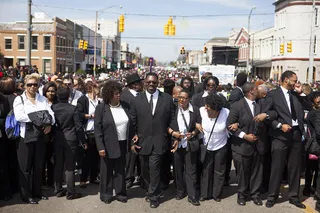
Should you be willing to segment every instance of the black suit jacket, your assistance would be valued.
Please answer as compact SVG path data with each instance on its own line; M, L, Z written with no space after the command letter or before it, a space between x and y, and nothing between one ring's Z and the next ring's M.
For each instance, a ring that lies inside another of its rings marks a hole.
M89 114L89 98L85 95L84 95L80 97L77 102L77 111L79 112L80 116L80 121L81 121L83 126L85 126L87 123L88 119L85 118L85 114Z
M55 115L55 119L56 123L54 129L54 134L56 143L58 143L62 141L77 143L85 144L86 143L84 131L82 124L80 120L80 115L75 106L72 105L67 102L59 102L59 103L52 105L52 109Z
M261 130L262 130L264 123L258 123L253 121L253 116L251 112L250 108L246 100L243 98L231 105L231 109L227 121L227 126L235 123L239 123L239 127L237 131L233 132L234 136L231 139L231 149L237 153L245 156L249 156L253 154L256 149L260 155L264 154L266 151L265 147L267 138ZM238 137L241 132L248 134L254 134L258 137L258 141L253 143ZM256 104L255 115L259 115L262 111L261 107L258 103Z
M202 81L200 84L199 82L198 86L197 84L194 91L194 94L200 93L204 92L204 86Z
M141 147L139 154L144 155L150 155L153 151L157 154L162 155L168 148L168 135L167 130L170 124L172 118L174 114L174 108L172 98L169 94L163 93L159 91L159 95L156 106L154 115L152 115L151 109L145 92L141 94L135 98L131 105L130 112L135 129L139 139L138 145Z
M192 132L192 131L196 130L196 123L202 124L201 123L201 118L199 108L195 106L193 106L193 112L190 111L190 122L188 128L188 132ZM175 107L175 113L171 121L170 128L174 130L175 131L179 131L178 119L177 119L179 107Z
M107 158L114 159L121 157L121 152L115 123L109 104L100 103L96 108L94 122L94 131L96 143L98 151L105 150ZM129 144L134 135L134 129L132 125L132 122L129 115L129 105L124 102L120 102L121 105L128 117L129 121L127 127L127 144Z
M268 123L270 127L272 127L269 131L271 135L272 136L277 138L281 140L286 140L289 138L290 132L289 133L285 133L283 132L278 128L277 127L279 123L286 124L292 126L292 116L290 112L289 108L282 90L279 86L276 89L269 92L265 102L264 101L263 110L265 112L269 111L273 111L277 112L278 116L275 118L270 118L270 120ZM297 100L296 96L292 95L293 102L296 113L300 131L301 131L301 134L304 134L304 112L302 108L302 106L298 99Z
M240 99L244 98L244 95L242 91L237 87L231 91L228 102L229 102L230 106L231 105L235 102L240 100Z
M135 96L130 92L128 88L126 88L122 91L121 95L120 100L127 103L129 105L131 105L132 102L135 98Z
M309 131L310 129L310 133L311 135L315 134L316 138L317 141L320 142L320 110L313 110L308 113L307 122ZM309 134L308 132L307 134Z
M0 129L2 133L2 136L5 136L5 123L6 117L8 114L10 110L9 102L7 98L4 95L0 94Z
M205 92L201 92L201 93L194 94L191 101L192 105L197 107L200 108L204 106L205 106L205 97L202 97L204 93ZM222 98L223 103L223 107L226 107L226 103L227 101L225 97L221 94L217 94Z

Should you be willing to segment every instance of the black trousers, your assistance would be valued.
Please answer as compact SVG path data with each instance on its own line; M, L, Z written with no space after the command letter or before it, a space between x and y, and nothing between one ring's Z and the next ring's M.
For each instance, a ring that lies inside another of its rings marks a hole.
M107 199L110 199L113 195L113 189L114 187L116 196L126 196L125 174L126 158L127 146L127 142L125 141L119 141L121 151L121 155L120 157L116 159L104 158L99 158L101 159L100 168L100 199L103 201Z
M311 186L315 188L317 188L318 170L318 160L310 160L309 158L309 154L306 154L306 158L305 160L306 164L305 175L305 188L311 188Z
M280 187L284 172L285 166L287 163L288 173L288 181L289 185L288 196L290 200L298 199L299 196L301 167L301 157L303 148L301 140L301 133L299 129L293 128L288 135L288 139L284 141L275 138L272 142L272 146L271 150L272 160L270 180L269 187L269 194L268 199L273 201L277 200L279 195Z
M268 190L269 186L271 170L271 163L272 161L271 150L269 150L264 154L263 159L263 174L262 183L261 187L265 190Z
M222 193L225 177L226 166L227 158L228 147L226 144L225 146L219 149L220 150L211 151L207 150L204 162L202 166L202 171L201 192L200 190L201 197L206 198L204 199L215 198L220 197Z
M7 153L7 148L10 141L9 142L7 138L1 138L0 147L1 145L0 152L0 200L4 198L6 196L11 196L12 194L11 188L10 187L11 185L9 165L9 154L11 153Z
M236 169L237 169L238 183L238 197L241 198L246 198L250 195L252 199L257 199L260 195L260 187L262 182L263 168L263 156L261 156L257 151L253 151L255 152L250 156L247 156L241 155L235 152L233 152L233 157Z
M42 194L41 187L42 189L42 178L43 168L45 156L46 143L42 140L40 141L25 143L22 137L18 145L17 153L20 169L19 177L20 183L20 194L21 198L25 198L40 197Z
M320 207L320 157L318 160L318 171L317 171L318 173L316 181L317 182L316 193L315 197L317 201L316 205L319 207Z
M171 172L171 168L173 156L171 152L171 150L167 150L163 155L162 157L161 168L161 184L164 186L168 186L170 182L173 178L173 176Z
M226 159L226 166L225 177L225 181L229 181L230 179L230 175L232 164L232 157L231 142L231 138L229 138L226 146L228 147Z
M130 151L126 153L126 181L129 183L133 183L135 179L135 168L137 169L136 172L136 173L139 179L141 175L141 168L139 159L138 154L134 153Z
M197 152L187 152L185 148L179 148L174 154L173 162L174 166L174 172L176 191L176 195L181 196L185 194L187 189L188 196L191 197L196 197L196 191L197 169Z
M159 155L153 152L149 155L140 155L141 161L142 172L142 176L146 185L147 191L147 196L150 200L154 201L158 201L160 199L161 187L161 169L162 155Z
M51 142L51 137L48 135L46 139L46 148L45 161L43 171L43 184L50 186L52 186L54 181L53 179L54 173L54 162L52 161L54 152L54 146L52 140Z
M68 194L74 194L75 192L75 175L74 173L76 161L76 154L78 142L74 141L55 141L54 149L55 153L54 179L54 181L55 193L59 193L63 190L62 186L63 182L63 173L65 167L65 178L67 186L67 190Z
M84 155L84 156L81 169L82 169L82 172L80 176L80 181L83 182L87 182L89 177L89 181L92 182L96 180L98 176L99 170L99 155L94 138L89 137L87 141L88 145L88 149L83 151Z

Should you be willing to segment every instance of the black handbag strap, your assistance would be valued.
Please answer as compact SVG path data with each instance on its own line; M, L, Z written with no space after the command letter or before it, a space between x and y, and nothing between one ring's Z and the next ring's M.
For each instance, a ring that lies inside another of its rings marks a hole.
M209 135L207 146L209 142L213 133L213 131L214 129L220 114L220 110L219 112L214 123L210 133L210 137Z
M188 126L183 112L181 108L180 109L180 110L184 123L187 130L188 131L189 131L189 127Z

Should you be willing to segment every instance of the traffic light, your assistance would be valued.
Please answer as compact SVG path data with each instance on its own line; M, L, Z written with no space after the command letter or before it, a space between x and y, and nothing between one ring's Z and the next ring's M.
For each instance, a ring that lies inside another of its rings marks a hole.
M124 15L121 15L119 19L119 32L122 32L120 33L124 32Z
M164 28L164 35L169 35L169 24L166 24Z
M280 54L284 54L284 44L280 44Z
M88 48L88 41L84 40L83 47L84 50L87 50Z
M85 40L79 40L78 49L83 49L84 41Z
M291 41L287 43L287 52L290 53L292 52L292 42Z
M176 30L176 28L174 24L172 24L171 26L170 24L169 31L170 36L175 36Z
M180 54L185 54L185 50L183 46L180 50Z
M207 51L207 47L204 47L204 52L206 55Z

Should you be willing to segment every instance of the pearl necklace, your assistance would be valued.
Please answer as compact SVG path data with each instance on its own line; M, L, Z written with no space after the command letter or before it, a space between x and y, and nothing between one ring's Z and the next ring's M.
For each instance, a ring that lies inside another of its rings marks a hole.
M114 106L110 104L108 105L112 108L118 108L120 105L120 103L118 104L115 106Z

